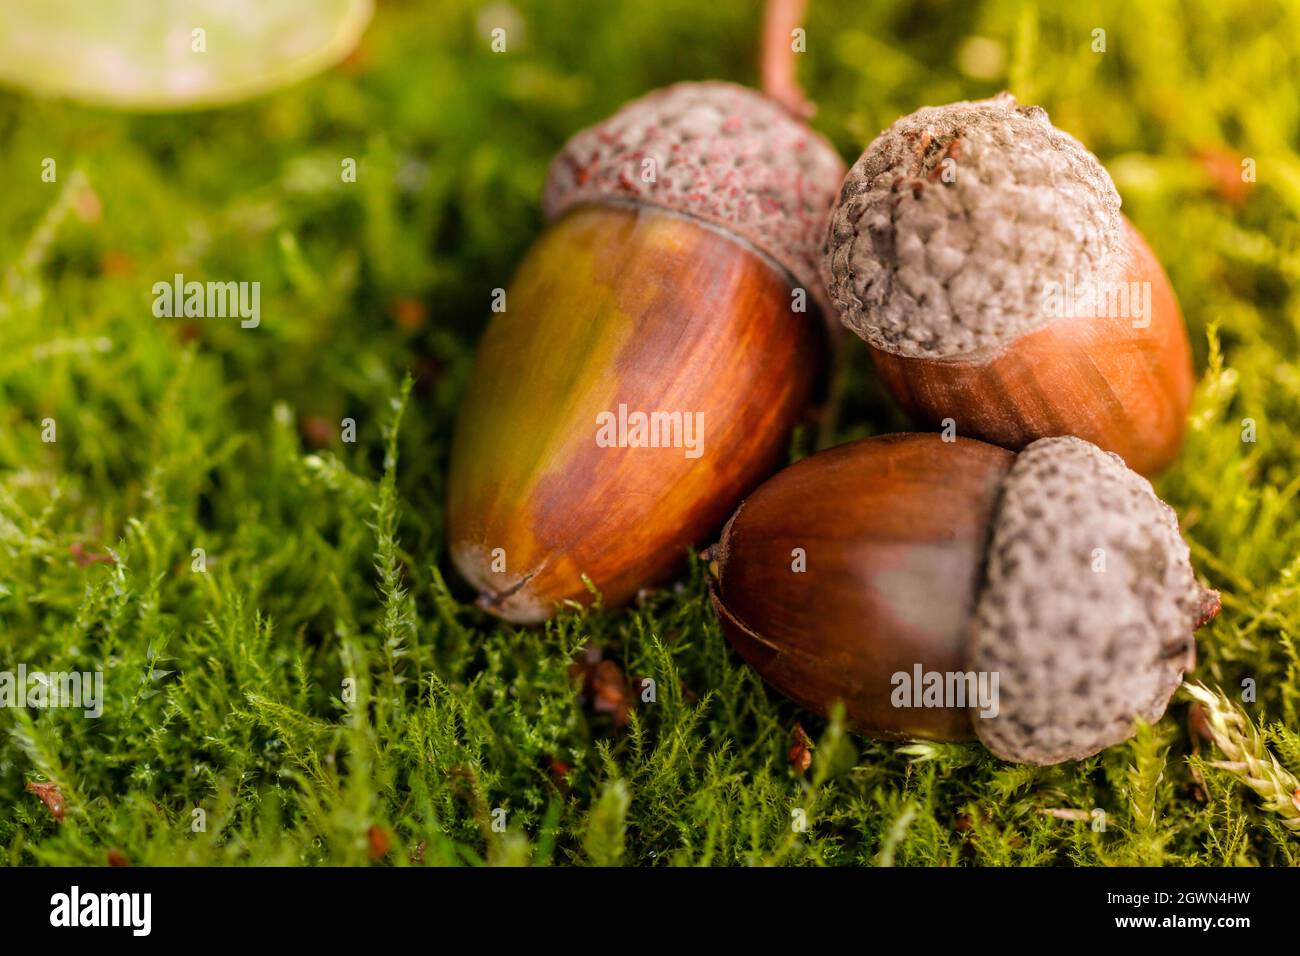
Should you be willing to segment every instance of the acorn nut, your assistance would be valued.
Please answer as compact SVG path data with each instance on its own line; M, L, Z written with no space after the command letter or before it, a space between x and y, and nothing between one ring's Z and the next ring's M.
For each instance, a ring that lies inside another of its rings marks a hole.
M964 740L976 736L1000 758L1034 765L1082 759L1131 736L1135 718L1157 721L1194 658L1194 630L1218 611L1218 594L1197 584L1174 512L1119 457L1073 436L1038 440L1018 454L970 438L947 441L935 434L899 434L857 441L807 457L761 485L738 509L709 553L712 600L730 642L769 684L805 707L825 716L835 700L843 700L850 725L871 737Z
M591 602L587 577L611 606L668 577L683 563L690 546L714 534L741 497L782 463L791 430L805 413L825 360L828 340L817 262L829 208L842 179L843 165L831 145L771 100L742 86L685 82L648 95L571 139L551 165L543 202L551 225L527 255L482 339L457 423L451 456L448 517L451 558L462 575L480 591L479 606L516 623L542 622L561 601Z
M869 344L877 372L907 412L929 428L950 420L957 432L1016 450L1043 436L1075 435L1121 455L1131 468L1148 475L1170 463L1179 450L1194 383L1189 344L1176 297L1153 251L1120 209L1121 200L1108 173L1082 144L1052 125L1045 111L1002 94L992 99L927 107L900 119L873 141L850 170L834 209L823 249L822 272L841 321Z

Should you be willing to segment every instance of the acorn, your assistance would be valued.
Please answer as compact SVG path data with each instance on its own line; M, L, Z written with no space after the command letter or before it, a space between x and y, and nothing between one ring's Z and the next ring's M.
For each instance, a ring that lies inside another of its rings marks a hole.
M1075 435L1121 455L1132 469L1150 475L1177 455L1194 385L1190 349L1178 302L1167 277L1145 239L1121 211L1121 199L1108 173L1081 143L1053 126L1044 110L1002 94L992 99L923 108L899 120L874 140L850 170L834 209L823 249L822 274L842 322L868 343L878 375L916 421L1018 450L1044 436Z
M792 429L806 413L828 352L825 300L817 265L826 218L845 168L830 144L768 97L731 83L683 83L649 94L570 140L550 167L543 204L551 225L526 256L482 340L458 418L451 456L448 521L451 558L463 577L478 589L480 607L516 623L540 623L563 601L592 602L591 583L607 605L619 605L684 565L691 546L713 535L742 497L783 462Z
M758 488L737 510L709 554L712 601L729 641L772 687L822 716L840 699L851 727L869 736L885 739L979 740L1002 759L1035 765L1082 759L1132 735L1135 718L1157 721L1194 658L1194 629L1218 613L1218 594L1197 584L1174 512L1118 456L1074 437L1041 438L1018 454L977 440L911 433L865 439L820 452L782 471Z

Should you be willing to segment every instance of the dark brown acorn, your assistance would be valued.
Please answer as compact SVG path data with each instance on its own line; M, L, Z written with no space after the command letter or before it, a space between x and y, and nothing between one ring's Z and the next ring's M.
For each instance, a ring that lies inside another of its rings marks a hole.
M709 554L713 602L729 640L773 688L823 716L837 699L844 703L849 724L867 735L889 739L980 740L1005 759L1038 765L1083 758L1130 736L1135 718L1158 720L1194 657L1193 629L1217 612L1217 595L1196 583L1173 511L1121 459L1077 438L1039 440L1017 454L980 441L904 433L863 440L818 453L775 475L744 501ZM936 682L972 697L922 699ZM988 700L974 699L983 688L994 691Z
M742 496L780 465L793 426L805 415L828 348L816 259L829 208L844 168L830 145L774 102L751 90L725 83L683 83L648 95L570 140L551 166L544 204L552 224L528 254L484 336L461 408L452 450L448 514L451 557L461 574L480 591L479 606L513 622L532 623L549 618L559 601L591 602L586 577L612 606L665 579L683 564L690 547L714 534Z
M1167 465L1178 453L1194 383L1186 330L1173 289L1149 245L1120 210L1121 199L1104 167L1080 143L1051 124L1045 111L1004 94L989 100L924 108L899 120L874 140L849 172L834 210L824 250L823 275L842 321L868 343L878 372L905 410L919 421L1016 450L1041 437L1073 434L1121 455L1131 468L1148 475Z

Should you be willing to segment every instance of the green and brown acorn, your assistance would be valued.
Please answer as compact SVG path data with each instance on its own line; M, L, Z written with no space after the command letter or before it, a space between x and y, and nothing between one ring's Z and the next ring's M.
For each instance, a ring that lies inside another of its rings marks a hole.
M449 481L450 556L461 574L478 590L480 607L516 623L540 623L564 601L591 603L587 581L613 606L675 573L693 545L714 534L740 499L782 463L792 429L806 413L828 349L817 250L844 168L833 147L770 99L740 86L712 82L679 84L646 96L570 140L550 168L544 203L551 224L523 261L480 345L456 428Z

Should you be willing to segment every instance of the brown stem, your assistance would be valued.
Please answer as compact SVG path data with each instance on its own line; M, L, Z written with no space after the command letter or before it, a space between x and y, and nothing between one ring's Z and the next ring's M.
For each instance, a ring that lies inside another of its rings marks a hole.
M1201 598L1197 621L1194 626L1197 629L1209 623L1218 615L1222 607L1221 595L1217 590L1202 588Z
M796 117L807 119L815 113L815 106L805 95L797 79L796 54L793 48L792 31L802 26L807 0L768 0L765 13L760 62L761 86L764 93Z

